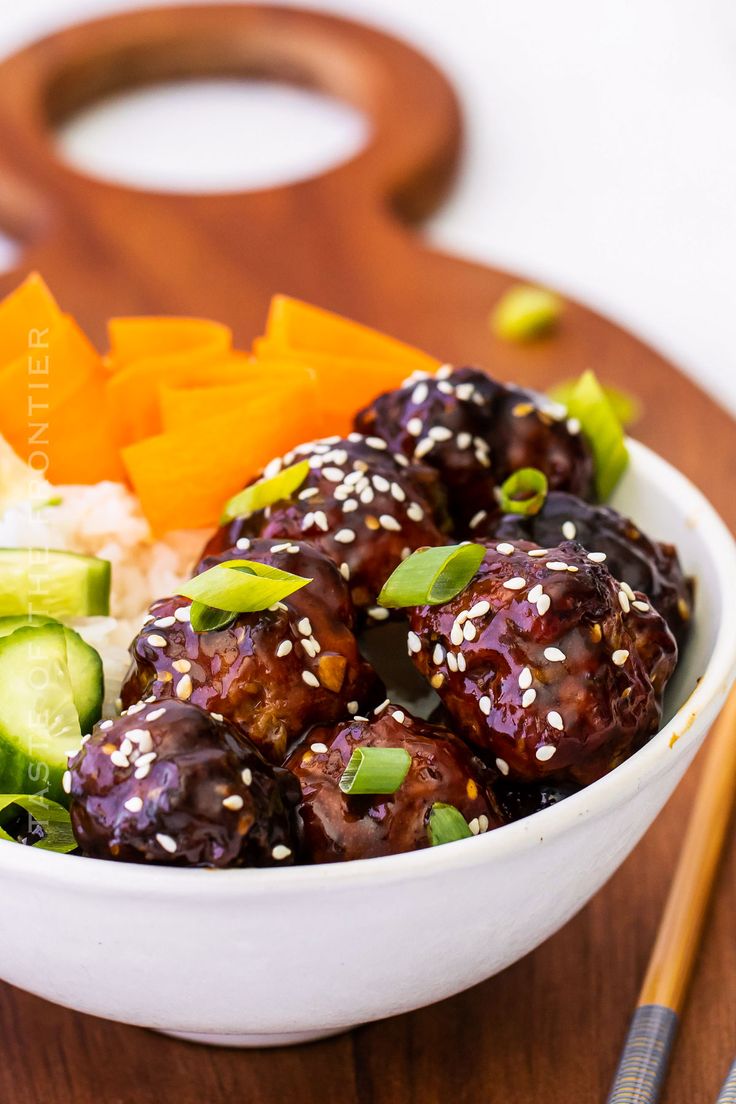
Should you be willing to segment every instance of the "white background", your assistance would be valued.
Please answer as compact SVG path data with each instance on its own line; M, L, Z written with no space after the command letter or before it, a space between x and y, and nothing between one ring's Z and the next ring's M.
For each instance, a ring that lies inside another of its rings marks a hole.
M464 170L452 199L427 229L442 247L523 272L583 299L638 331L736 410L736 0L322 0L317 4L298 4L326 8L398 31L435 58L453 79L463 101L468 127ZM154 179L172 165L220 171L224 182L247 167L229 164L233 143L214 151L210 104L205 94L195 102L151 101L139 143L138 177ZM280 101L250 102L266 114L243 124L248 135L257 135L264 164L251 166L252 183L262 183L270 171L288 171L294 158L306 165L317 142L326 153L355 136L352 119L294 105L300 124L285 143L282 124L291 104L288 94ZM67 21L133 6L124 0L0 0L0 55ZM67 148L90 160L120 149L119 135L140 124L141 115L108 108L68 135ZM218 112L228 125L241 106L235 101ZM178 152L170 144L185 132L187 141ZM161 122L170 111L174 125Z

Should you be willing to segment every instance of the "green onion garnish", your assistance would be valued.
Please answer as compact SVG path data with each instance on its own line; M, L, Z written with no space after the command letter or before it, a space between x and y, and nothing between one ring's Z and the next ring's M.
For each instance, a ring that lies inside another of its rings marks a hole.
M75 849L77 844L72 831L69 814L62 806L40 795L10 794L0 794L0 813L13 804L29 814L38 822L45 833L45 837L32 845L39 849L67 853ZM0 839L17 843L10 834L0 827Z
M617 418L624 427L628 428L641 419L643 409L641 401L633 394L623 389L607 385L600 385ZM567 379L553 386L548 392L549 396L555 401L568 406L571 395L578 381L573 379Z
M231 614L254 612L266 609L308 584L312 579L289 573L266 564L247 560L231 560L216 565L190 580L178 590L180 594L191 599L193 603L192 611L200 628L192 622L196 631L210 631L214 628L221 628L232 620L223 621L195 607L202 606Z
M238 518L246 517L274 503L288 498L302 485L309 471L309 460L303 460L282 470L275 476L257 481L234 496L226 503L221 519L221 524L225 524Z
M500 506L503 512L530 516L538 513L544 504L548 489L548 481L546 475L541 471L535 468L523 468L515 472L505 480L499 489L498 495Z
M352 795L367 794L392 794L399 788L406 776L411 764L411 755L403 748L379 748L367 747L355 749L339 781L339 788L343 793Z
M605 501L610 495L627 466L629 459L623 429L602 387L593 371L589 370L581 375L568 396L567 403L568 414L579 421L583 432L593 452L595 464L595 476L596 490L600 500Z
M464 544L425 549L414 552L397 567L385 583L378 597L379 605L390 608L398 608L446 603L466 587L476 573L485 554L485 548L479 544L465 543Z
M507 341L521 342L533 339L552 330L558 321L562 311L562 300L549 290L527 285L516 285L509 289L498 302L491 316L491 327L496 336Z
M431 808L427 827L428 835L431 846L439 845L470 837L472 833L462 813L453 805L442 803L434 803Z
M200 602L193 601L190 610L190 624L195 632L200 633L221 630L229 626L236 620L237 614L227 611L220 610Z

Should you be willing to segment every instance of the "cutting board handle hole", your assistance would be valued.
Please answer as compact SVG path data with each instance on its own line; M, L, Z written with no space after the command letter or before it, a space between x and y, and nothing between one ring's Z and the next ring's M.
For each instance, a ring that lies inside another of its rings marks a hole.
M175 193L243 192L279 186L316 176L351 159L367 145L371 128L367 117L355 107L323 92L272 79L215 77L165 81L117 92L84 104L54 122L54 139L59 158L88 176L140 190Z

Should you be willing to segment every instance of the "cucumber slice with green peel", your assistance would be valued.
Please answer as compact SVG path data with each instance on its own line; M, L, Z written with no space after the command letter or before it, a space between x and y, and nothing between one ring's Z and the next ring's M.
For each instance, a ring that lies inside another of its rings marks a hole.
M20 549L0 548L0 616L44 615L62 619L66 617L108 615L111 573L110 561L64 551L40 549Z
M66 634L62 625L48 624L21 628L0 639L0 791L11 793L39 793L66 805L62 782L67 766L69 750L79 745L82 735L69 668Z
M82 735L89 734L101 716L104 697L104 681L102 660L98 652L83 640L77 632L67 626L61 626L65 636L68 666L74 700L78 715ZM0 617L0 640L21 628L51 625L59 625L58 621L43 615Z

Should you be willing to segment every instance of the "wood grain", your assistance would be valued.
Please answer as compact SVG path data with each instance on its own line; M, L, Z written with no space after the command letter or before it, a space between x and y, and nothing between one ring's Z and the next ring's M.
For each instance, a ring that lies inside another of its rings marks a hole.
M451 181L460 145L460 115L450 87L429 63L403 44L370 29L317 14L269 8L211 6L147 11L71 28L23 51L0 66L0 224L24 242L23 269L1 279L0 292L14 285L22 273L37 266L98 342L103 342L106 316L134 312L196 313L228 321L244 343L261 329L269 296L277 290L312 300L417 343L451 361L483 363L498 375L541 387L593 365L603 377L640 394L647 410L638 434L707 490L730 524L736 523L736 442L731 418L658 355L608 321L571 302L557 337L527 348L502 345L489 336L487 313L514 276L429 251L411 225L433 209ZM0 986L0 1099L28 1104L196 1104L244 1098L255 1104L275 1104L286 1099L388 1104L485 1101L489 1104L586 1104L604 1099L649 954L696 781L696 767L630 860L586 910L539 950L491 981L442 1004L311 1046L263 1053L208 1050L69 1012ZM374 130L368 147L352 161L315 180L246 195L170 196L121 188L86 178L58 162L51 136L53 125L87 102L131 84L194 74L277 76L341 96L367 113ZM736 852L729 848L667 1090L667 1104L693 1104L714 1099L736 1046L736 944Z

